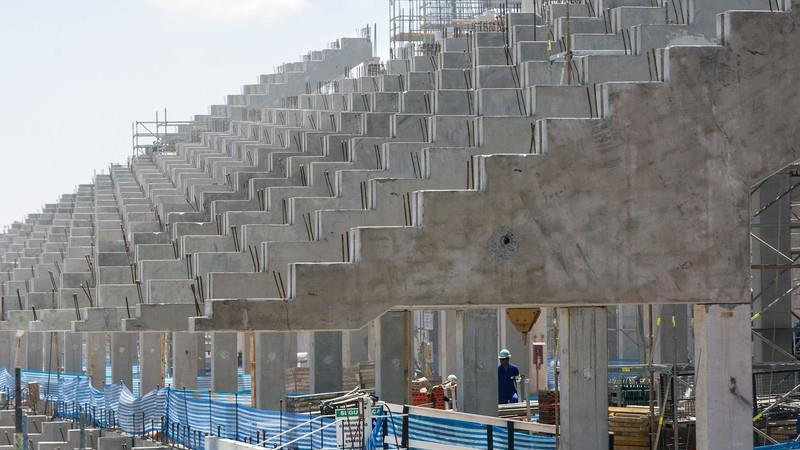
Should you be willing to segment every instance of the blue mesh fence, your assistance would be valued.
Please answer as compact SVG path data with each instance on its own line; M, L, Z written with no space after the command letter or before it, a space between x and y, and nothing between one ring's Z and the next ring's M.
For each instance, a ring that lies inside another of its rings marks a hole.
M290 448L303 449L336 448L336 433L331 418L309 413L291 413L257 409L247 406L236 393L221 396L207 391L178 389L169 387L156 389L142 396L138 396L122 383L107 385L103 391L94 388L89 377L81 374L56 374L38 371L22 371L22 383L39 382L41 396L55 403L57 416L78 420L82 416L93 426L116 428L133 435L147 435L156 439L169 440L191 449L203 449L206 436L211 435L271 447L294 441ZM404 420L407 420L407 439L467 448L487 448L490 435L495 449L508 449L507 443L513 441L516 449L545 450L555 449L555 438L515 431L510 441L507 427L491 427L473 422L429 417L411 414L406 418L387 412L388 416L375 419L374 430L367 441L367 448L398 448L403 439ZM0 390L9 393L9 398L13 398L14 378L5 368L0 368Z

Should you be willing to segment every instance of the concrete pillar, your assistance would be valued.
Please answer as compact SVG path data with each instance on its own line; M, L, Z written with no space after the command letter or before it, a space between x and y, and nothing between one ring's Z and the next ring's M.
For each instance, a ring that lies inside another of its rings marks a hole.
M111 334L111 362L112 384L122 381L129 389L132 389L133 383L133 376L132 369L137 353L137 348L136 333L126 332L115 332Z
M140 391L142 395L146 394L158 386L164 386L164 374L162 365L163 359L163 334L156 332L141 332L140 337L139 354L141 384Z
M535 0L522 0L521 5L521 11L527 13L529 13L538 12L536 8L536 4Z
M547 318L553 314L547 312L552 310L552 308L543 308L540 316L529 334L529 338L532 346L531 353L531 373L529 387L531 393L537 395L539 390L547 390L547 376L548 334L550 327ZM533 354L536 345L541 346L541 364L537 367Z
M205 333L199 333L197 344L198 365L197 370L197 376L206 376L206 339Z
M64 332L63 344L64 354L63 365L65 373L83 373L83 341L84 333L70 332Z
M378 352L377 342L378 340L378 320L373 320L366 326L368 338L367 346L368 356L368 361L374 362L376 360Z
M779 350L793 354L792 307L792 295L783 295L792 288L792 270L785 268L772 269L754 270L752 279L753 287L753 312L760 312L776 299L781 299L760 315L753 323L753 329L759 332L772 343L765 342L759 338L754 339L754 356L756 362L781 362L793 359ZM788 174L779 174L771 177L760 186L757 195L760 209L767 208L754 220L758 223L752 227L752 232L762 240L785 255L791 258L791 218L790 195L780 195L790 190L792 182ZM788 264L788 260L755 239L751 239L753 263L760 264Z
M343 361L346 366L356 366L360 363L369 361L369 326L366 326L359 330L346 331L342 333L343 339L342 351L343 357Z
M464 412L492 416L497 416L498 400L497 358L498 346L498 324L497 309L487 309L485 310L475 310L457 311L455 317L455 327L457 358L457 374L459 381L459 410Z
M249 354L250 354L248 338L247 333L243 333L239 332L237 335L237 346L238 350L241 354L241 366L244 374L250 374L249 359Z
M238 391L237 361L237 336L235 332L216 332L211 334L211 372L212 390L216 392L234 392Z
M43 370L44 362L43 346L44 336L44 332L26 332L27 340L27 354L25 368L32 370Z
M559 383L560 392L561 450L608 450L608 386L607 313L604 307L587 307L585 308L559 308L558 313L558 348L560 364Z
M257 408L276 410L280 407L280 401L284 392L286 383L285 368L296 367L296 335L292 333L270 332L256 332L255 337L256 374L255 379L255 402Z
M654 305L654 312L654 356L654 364L684 364L688 362L689 354L689 326L690 320L689 316L688 305Z
M101 391L105 386L106 366L106 333L87 333L87 372L91 380L92 386Z
M389 311L377 320L377 330L375 372L376 393L381 400L398 404L408 403L408 397L411 393L406 393L407 380L412 375L406 371L412 369L409 365L411 361L410 346L404 349L404 327L406 323L406 315L412 313L401 311ZM409 345L413 338L408 330Z
M428 331L428 336L431 346L431 373L436 374L440 373L439 360L438 356L440 353L443 342L439 331L441 327L441 318L438 311L426 311L426 315L430 317L430 321L432 326L432 329Z
M712 305L695 305L694 310L696 373L700 375L696 379L696 433L698 450L723 449L739 450L752 449L752 364L751 355L750 304L734 305L716 304Z
M311 337L311 342L309 355L310 389L311 393L337 392L342 390L342 359L341 332L335 331L333 332L314 332Z
M449 375L458 373L457 355L458 356L456 333L456 311L452 310L440 311L440 340L441 344L439 354L439 360L440 374L444 381Z
M14 369L14 350L16 343L15 332L11 331L0 332L0 367L5 368L13 375Z
M173 332L173 364L174 386L178 388L192 389L196 389L197 385L197 377L199 358L197 340L203 336L203 333L185 332Z
M28 345L27 333L19 331L15 333L12 353L14 358L12 366L16 368L16 367L25 368L27 363L27 343Z
M44 371L57 372L61 371L61 366L63 359L63 351L61 347L64 343L63 334L62 332L43 332L43 367Z

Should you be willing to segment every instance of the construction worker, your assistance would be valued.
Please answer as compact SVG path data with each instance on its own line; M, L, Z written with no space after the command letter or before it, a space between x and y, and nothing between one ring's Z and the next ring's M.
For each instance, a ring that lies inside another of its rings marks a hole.
M498 358L500 362L498 369L498 404L517 403L519 399L514 381L519 377L520 373L518 367L510 362L511 353L506 349L502 349L499 353Z

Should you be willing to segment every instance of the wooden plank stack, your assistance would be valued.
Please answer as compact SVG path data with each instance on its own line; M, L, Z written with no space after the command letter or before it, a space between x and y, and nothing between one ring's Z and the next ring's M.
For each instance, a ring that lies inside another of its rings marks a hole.
M359 366L351 366L349 367L343 367L342 374L342 390L350 390L357 387L361 387L359 383Z
M650 428L649 407L609 407L609 431L614 433L614 450L638 450L650 448Z
M555 391L548 391L540 390L538 395L539 417L539 423L554 425L556 422L556 418L559 414L558 401L558 397Z
M290 393L306 393L310 392L310 375L309 368L305 367L294 367L285 369L285 392Z
M363 362L358 365L359 370L358 373L359 379L359 383L362 388L375 388L375 366L374 362Z

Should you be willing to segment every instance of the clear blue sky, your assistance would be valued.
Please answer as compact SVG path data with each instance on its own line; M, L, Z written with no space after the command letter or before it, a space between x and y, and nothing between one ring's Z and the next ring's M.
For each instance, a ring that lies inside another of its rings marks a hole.
M0 228L54 201L63 193L71 193L77 184L90 182L94 171L106 168L111 162L124 162L131 150L130 123L135 120L147 120L166 106L172 119L188 120L192 114L206 114L208 105L222 103L226 94L239 93L241 85L255 83L258 75L284 62L295 61L309 50L322 48L340 36L354 36L359 27L377 22L380 53L387 49L388 0L29 0L4 3L0 21L0 171Z

